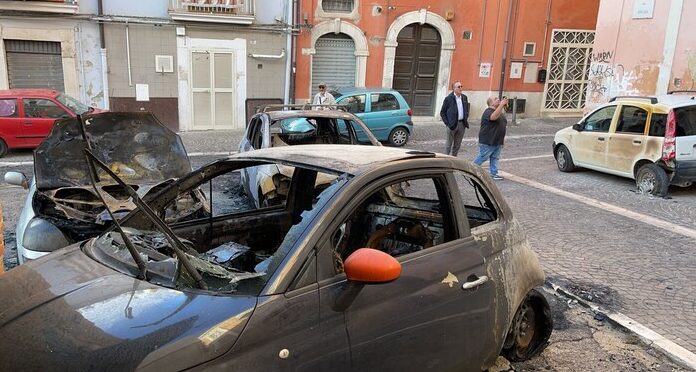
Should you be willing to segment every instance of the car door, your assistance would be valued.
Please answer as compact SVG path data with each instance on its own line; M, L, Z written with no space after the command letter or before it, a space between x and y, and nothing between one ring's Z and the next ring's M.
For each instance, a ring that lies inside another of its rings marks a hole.
M633 165L641 156L645 151L647 139L645 133L647 127L648 113L649 112L647 108L632 104L623 104L619 106L618 119L616 125L609 136L606 168L610 170L624 174L628 176L633 176Z
M63 106L48 98L33 97L25 98L22 99L24 112L24 119L22 123L22 127L23 135L28 145L34 147L39 145L50 132L56 119L69 118L73 116Z
M367 106L367 94L355 94L353 95L347 95L339 97L337 101L338 105L344 105L347 111L353 114L359 118L367 125L364 118L366 114ZM356 134L359 141L364 142L369 142L369 140L362 129L358 126L355 126Z
M0 137L6 144L8 148L22 147L28 145L22 134L22 125L23 119L20 114L18 99L14 98L0 98Z
M332 233L320 245L317 271L322 299L335 304L342 295L346 282L341 263L357 248L368 247L382 250L397 258L402 268L400 278L387 284L364 285L347 309L322 315L322 321L335 325L335 319L343 317L350 344L350 365L356 370L478 370L494 344L492 331L495 295L495 283L489 282L484 260L477 242L455 216L445 175L436 171L407 171L379 180L354 197L328 230ZM462 289L465 282L472 288Z
M392 125L398 123L402 115L400 111L400 106L398 101L394 94L387 92L383 93L369 93L368 108L364 118L368 126L378 139L382 141L387 140L391 129Z
M591 167L602 168L606 167L606 159L607 147L609 136L609 130L615 117L616 109L616 105L611 105L597 110L586 117L582 123L582 131L575 133L571 140L571 151L572 155L578 164Z
M269 122L262 116L257 116L251 120L244 136L240 142L239 149L240 152L252 151L253 150L268 147L268 142L267 135ZM258 175L259 167L246 167L242 169L241 176L242 183L247 194L247 195L251 196L257 201L259 200L257 179Z

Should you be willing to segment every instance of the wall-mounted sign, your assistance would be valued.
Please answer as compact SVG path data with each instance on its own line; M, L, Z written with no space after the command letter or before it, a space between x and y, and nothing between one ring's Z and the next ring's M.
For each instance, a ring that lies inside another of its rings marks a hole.
M482 63L480 64L479 73L479 77L484 78L488 78L490 77L491 69L491 63Z
M633 12L632 19L649 19L653 17L654 6L655 4L655 0L634 0Z
M510 72L510 79L520 79L522 76L523 63L521 62L513 62L511 63Z
M149 101L149 85L147 84L136 84L136 101Z

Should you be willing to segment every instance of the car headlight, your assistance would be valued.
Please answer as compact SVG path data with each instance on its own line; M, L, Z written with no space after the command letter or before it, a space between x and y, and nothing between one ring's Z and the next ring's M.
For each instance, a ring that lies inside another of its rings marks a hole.
M53 224L41 218L34 218L30 220L25 229L22 243L25 249L42 252L51 252L71 244L60 230Z

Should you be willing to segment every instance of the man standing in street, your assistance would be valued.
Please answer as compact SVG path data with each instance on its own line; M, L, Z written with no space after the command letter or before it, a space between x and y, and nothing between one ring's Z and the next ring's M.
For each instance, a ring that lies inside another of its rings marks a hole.
M466 95L462 94L462 84L457 80L453 85L453 91L448 95L444 99L440 113L442 119L448 129L444 153L453 156L457 156L465 131L469 126L467 121L468 117L468 101Z
M314 105L321 105L334 104L336 103L335 99L332 94L326 91L326 85L324 82L320 82L318 86L320 92L316 94L312 103ZM319 108L318 107L314 109L328 109L327 107L323 107Z
M489 169L491 177L495 180L502 180L503 178L498 175L498 162L503 145L506 132L507 119L503 111L508 102L506 97L502 101L497 97L490 97L487 101L488 106L482 115L479 136L479 154L474 160L475 165L480 165L487 160L491 161Z

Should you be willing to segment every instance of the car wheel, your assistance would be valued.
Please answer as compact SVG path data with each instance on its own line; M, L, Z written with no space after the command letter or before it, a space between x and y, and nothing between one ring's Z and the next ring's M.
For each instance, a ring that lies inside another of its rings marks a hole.
M8 151L8 149L7 145L4 140L0 139L0 157L2 157L6 155Z
M669 181L666 171L659 166L653 163L648 163L639 168L635 178L638 192L658 196L665 196L667 193L669 185Z
M515 362L524 361L540 353L547 346L553 327L553 321L548 303L542 294L535 290L531 290L522 302L514 316L501 354L509 360Z
M557 164L559 170L563 172L570 172L576 170L577 167L575 166L571 155L569 151L565 145L560 145L557 149L555 155L556 160Z
M400 147L406 144L409 138L409 131L402 127L397 127L390 132L389 139L389 143L394 146Z

